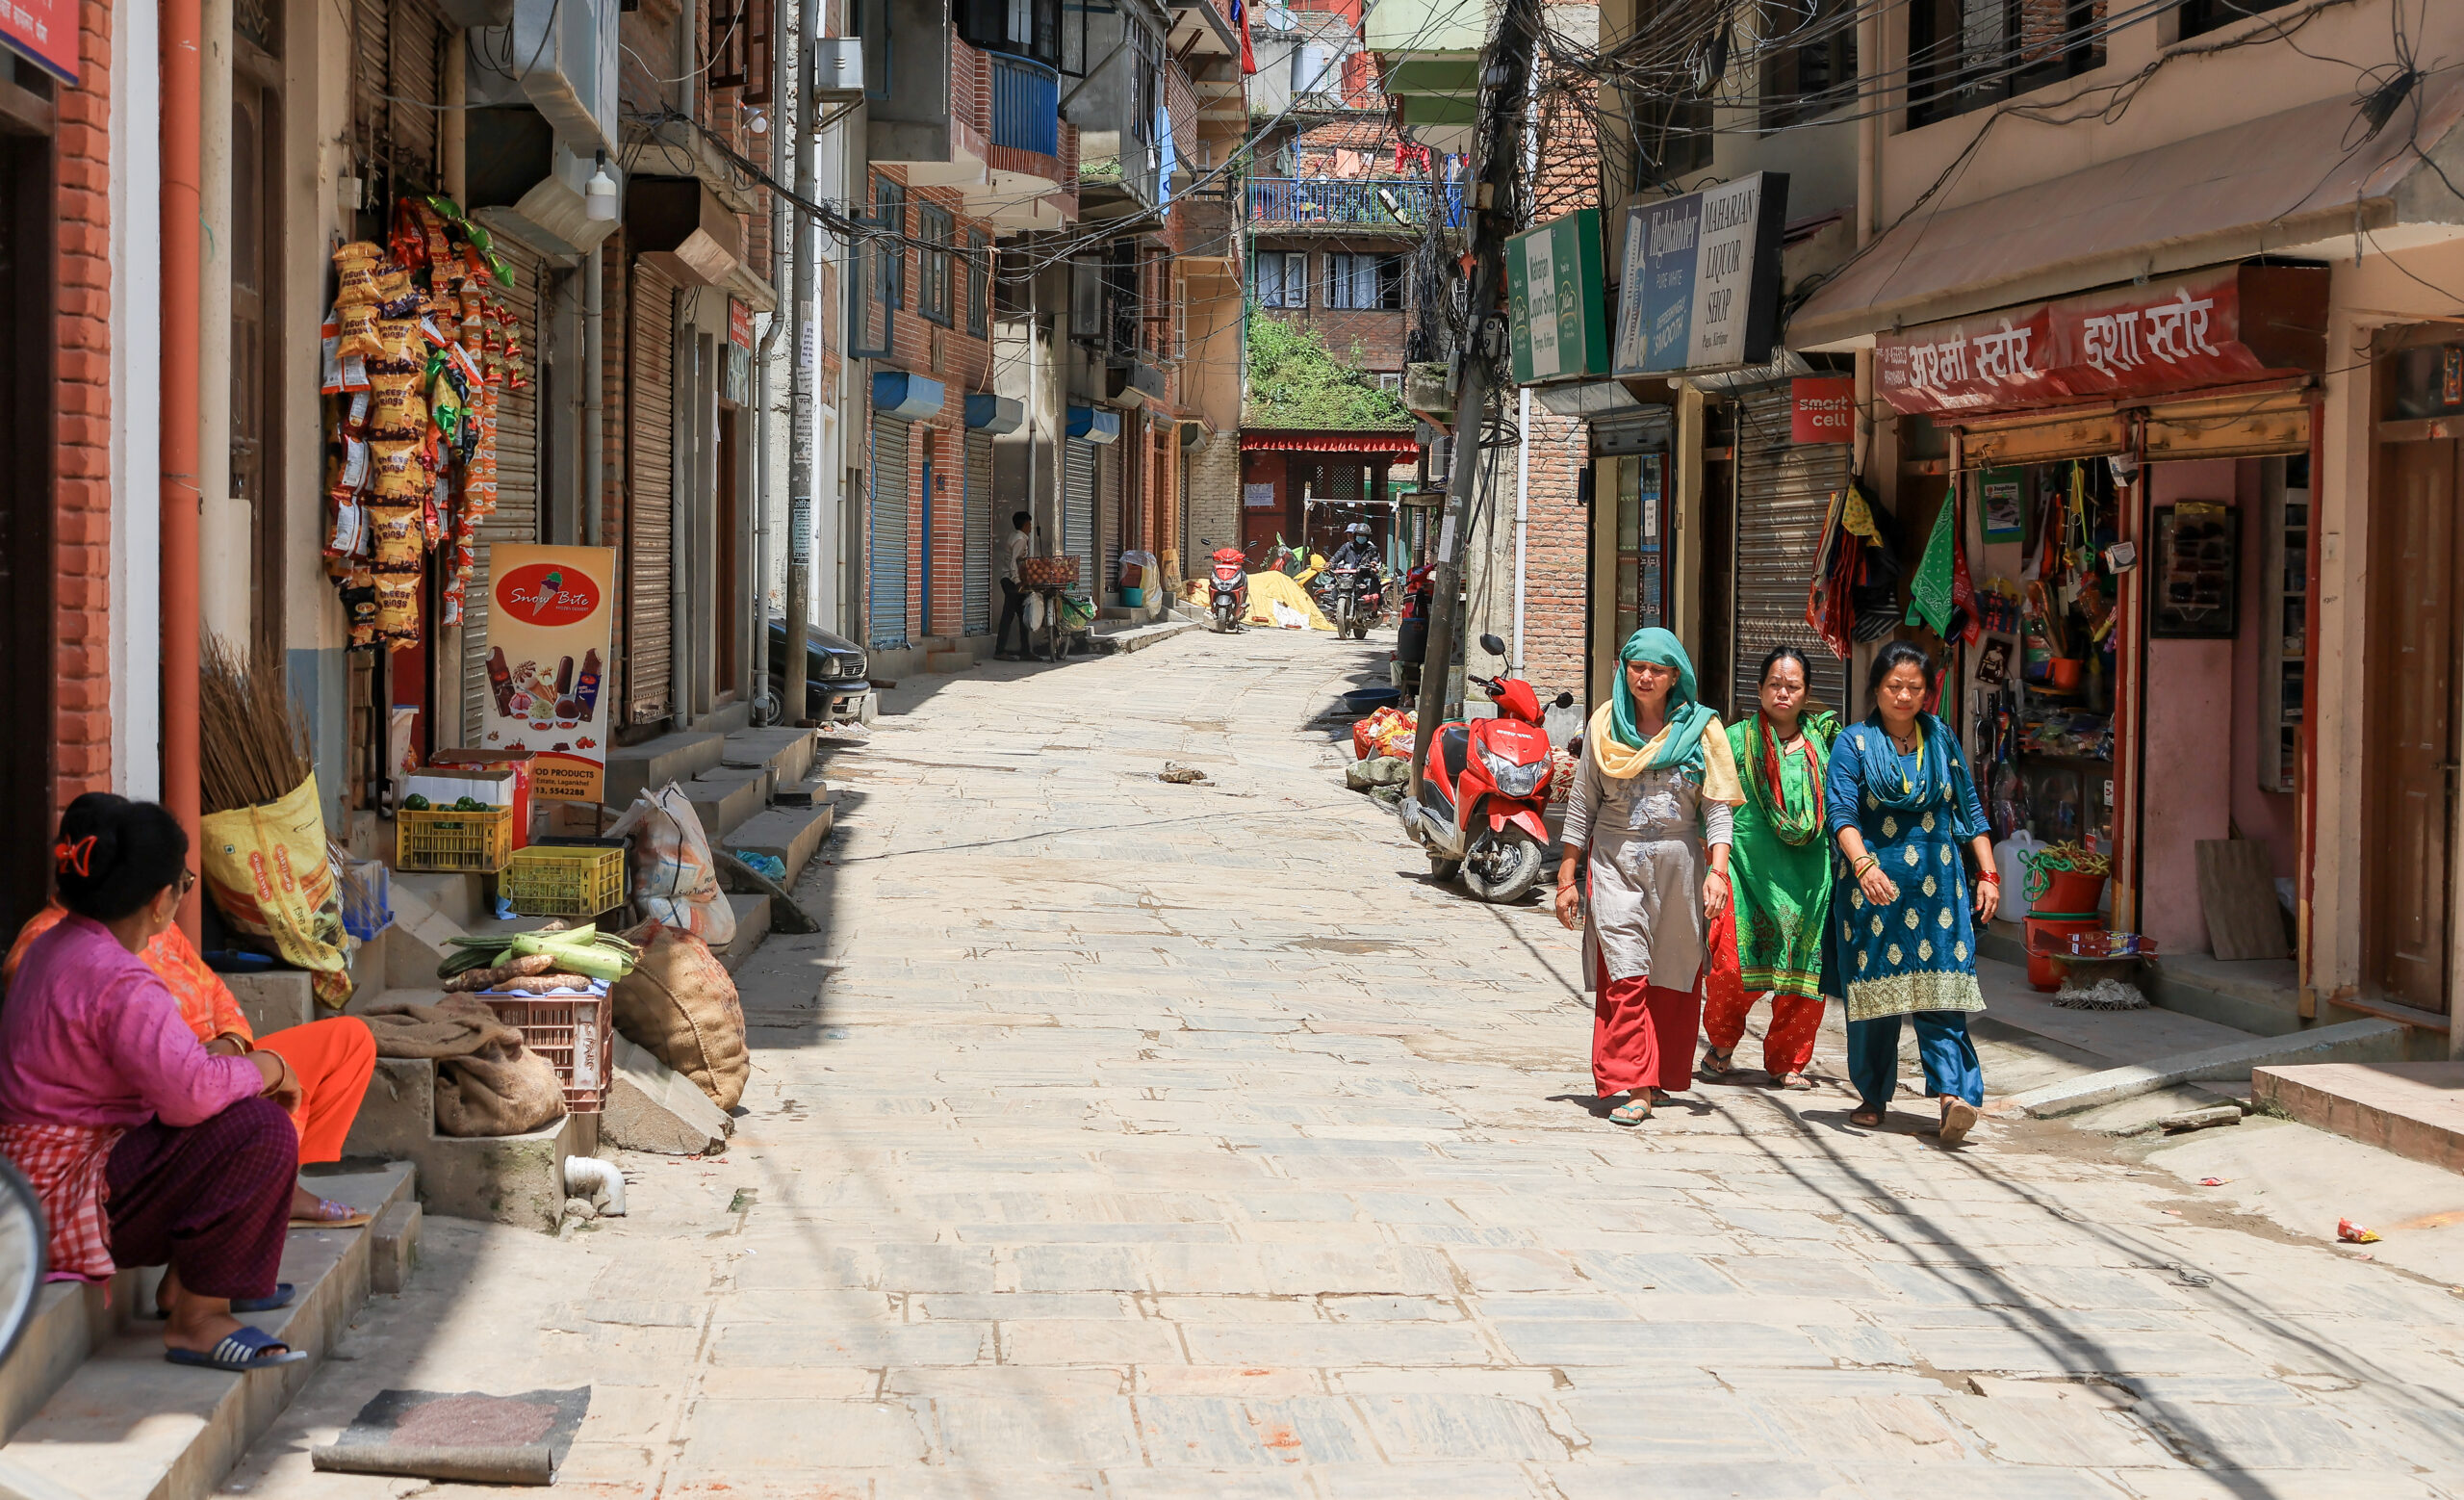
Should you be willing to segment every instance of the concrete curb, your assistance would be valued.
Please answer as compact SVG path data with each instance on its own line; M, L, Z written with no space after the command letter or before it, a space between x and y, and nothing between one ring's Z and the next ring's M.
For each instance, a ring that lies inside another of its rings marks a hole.
M2010 1096L1999 1103L2040 1119L2073 1114L2180 1084L2245 1078L2257 1067L2310 1063L2398 1060L2403 1055L2403 1026L2374 1019L2323 1026L2292 1037L2267 1037L2092 1073Z
M1114 632L1096 632L1091 639L1096 651L1119 654L1142 650L1160 641L1199 629L1200 622L1173 618Z

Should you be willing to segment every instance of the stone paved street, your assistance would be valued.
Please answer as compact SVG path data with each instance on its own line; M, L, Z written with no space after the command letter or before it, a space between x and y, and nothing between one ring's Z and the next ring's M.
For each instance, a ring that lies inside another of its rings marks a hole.
M606 1495L1847 1497L1919 1494L2018 1500L2407 1500L2464 1497L2464 1306L2445 1283L2234 1214L2169 1174L2063 1126L1990 1122L1968 1151L1942 1152L1908 1115L1878 1135L1846 1126L1847 1096L1717 1087L1631 1133L1588 1113L1588 1005L1573 987L1575 943L1537 905L1500 911L1431 886L1387 815L1341 787L1333 724L1306 727L1333 694L1382 672L1384 646L1256 632L1179 637L1134 656L913 681L893 693L871 744L829 759L842 827L803 892L826 932L772 939L741 974L757 1068L732 1150L713 1161L625 1156L631 1213L561 1238L430 1220L426 1262L405 1296L374 1299L332 1364L229 1482L232 1492L343 1498L461 1490L309 1473L305 1453L381 1386L504 1390L590 1383L595 1394L562 1487ZM1206 770L1199 786L1158 783L1166 760ZM1837 1073L1835 1022L1815 1070Z

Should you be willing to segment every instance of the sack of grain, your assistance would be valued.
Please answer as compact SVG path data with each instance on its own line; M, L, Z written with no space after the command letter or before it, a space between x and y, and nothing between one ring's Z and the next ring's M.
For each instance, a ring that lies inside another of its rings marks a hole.
M642 950L636 967L611 990L615 1031L695 1082L722 1110L738 1103L750 1073L745 1022L734 982L705 943L683 929L650 920L624 934Z

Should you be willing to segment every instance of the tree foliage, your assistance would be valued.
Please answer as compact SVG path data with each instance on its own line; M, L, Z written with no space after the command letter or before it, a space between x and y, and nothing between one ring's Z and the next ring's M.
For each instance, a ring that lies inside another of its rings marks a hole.
M1305 329L1272 317L1256 317L1249 323L1243 425L1256 427L1396 430L1409 427L1414 420L1396 394L1380 389L1360 364L1358 345L1354 345L1348 359L1336 357L1317 329Z

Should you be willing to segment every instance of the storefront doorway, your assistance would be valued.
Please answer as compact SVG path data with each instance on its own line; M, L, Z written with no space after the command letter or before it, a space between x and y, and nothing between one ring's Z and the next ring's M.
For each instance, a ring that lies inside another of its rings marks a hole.
M13 716L25 732L0 737L0 782L13 789L0 810L0 918L12 930L40 908L49 892L54 775L53 708L59 668L56 659L54 537L54 243L55 170L51 138L23 120L0 116L0 610L5 610L5 674ZM132 655L145 660L144 645L132 641ZM18 79L34 78L33 68L20 67ZM51 86L36 82L46 97Z

